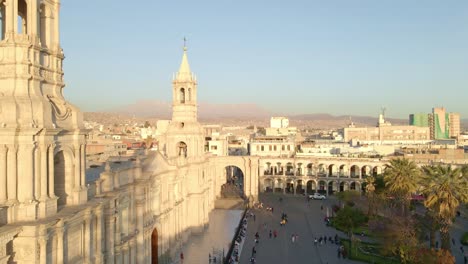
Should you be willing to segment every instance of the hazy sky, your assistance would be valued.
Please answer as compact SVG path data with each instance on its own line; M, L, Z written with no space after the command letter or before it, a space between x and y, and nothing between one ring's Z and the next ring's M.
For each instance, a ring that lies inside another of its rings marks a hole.
M381 106L386 106L388 116L406 118L410 112L430 112L433 106L445 106L449 112L459 112L463 118L468 118L468 1L425 1L344 0L340 1L284 0L143 0L136 1L106 0L86 1L64 0L61 6L61 38L66 57L65 61L66 97L85 111L99 111L145 99L171 101L171 81L173 72L177 71L182 55L183 36L187 36L191 69L197 74L199 83L199 101L214 103L255 103L271 111L288 114L311 113L377 115Z

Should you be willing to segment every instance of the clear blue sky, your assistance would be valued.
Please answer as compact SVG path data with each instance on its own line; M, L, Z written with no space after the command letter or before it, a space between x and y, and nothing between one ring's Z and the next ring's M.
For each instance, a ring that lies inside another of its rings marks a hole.
M86 1L64 0L61 6L61 39L66 57L65 63L66 97L85 111L99 111L145 99L171 101L171 85L172 73L178 70L182 54L183 37L187 36L191 69L197 74L199 82L199 101L214 103L255 103L271 111L285 114L316 113L376 115L381 106L386 106L388 116L406 118L410 113L431 111L432 106L445 106L449 112L459 112L463 118L468 118L468 1L418 1L350 0L334 1L290 0L179 0L175 1L143 0L136 1L106 0Z

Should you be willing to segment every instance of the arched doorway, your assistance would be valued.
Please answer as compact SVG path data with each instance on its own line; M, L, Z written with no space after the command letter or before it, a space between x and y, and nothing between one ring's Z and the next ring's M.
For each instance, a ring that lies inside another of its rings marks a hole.
M66 158L64 151L60 151L55 154L54 159L54 193L58 198L57 203L57 207L61 207L66 205L68 197L70 194L70 190L69 185L71 183L66 181L71 178L66 176L71 175L72 171L69 169L71 168L70 159Z
M295 193L294 192L295 182L291 180L288 180L286 183L286 188L285 192L289 194Z
M350 170L351 179L352 178L359 178L360 175L359 174L360 170L358 166L357 165L353 165Z
M316 189L316 183L313 181L307 181L306 188L307 193L310 194L315 193Z
M151 238L151 263L154 264L158 264L158 233L156 228L155 228L152 233Z
M226 184L222 184L221 196L225 198L240 198L245 199L244 186L244 174L242 170L238 167L236 166L226 166L225 168Z
M273 192L273 183L272 179L265 179L264 182L264 191L267 192Z
M274 192L283 192L283 181L281 179L277 179L274 185Z
M305 191L303 187L303 182L302 180L298 180L296 186L296 194L304 194Z
M319 180L319 188L318 192L322 194L326 194L326 182L321 180L320 182Z
M341 182L339 186L340 192L347 191L349 188L349 184L346 182Z
M334 182L332 181L331 180L328 184L328 194L331 195L334 193Z

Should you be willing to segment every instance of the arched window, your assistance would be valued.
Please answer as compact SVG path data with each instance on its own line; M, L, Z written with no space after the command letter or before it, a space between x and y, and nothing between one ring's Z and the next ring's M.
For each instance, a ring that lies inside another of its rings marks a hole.
M3 40L5 37L5 28L6 24L5 13L5 2L2 0L0 0L0 40Z
M191 88L188 88L188 93L187 100L190 102L192 99L192 92Z
M179 94L180 98L180 103L185 103L185 90L186 89L182 88L180 90L180 96Z
M67 203L67 197L70 194L68 188L67 189L69 183L66 182L67 177L66 176L71 173L70 169L69 169L71 165L65 155L64 151L60 151L54 155L54 194L58 197L57 204L58 207L65 206Z
M16 33L23 34L27 34L27 3L24 1L26 0L19 0L18 3L18 32Z
M186 143L182 142L179 142L177 147L178 149L178 156L181 157L187 157L187 147Z

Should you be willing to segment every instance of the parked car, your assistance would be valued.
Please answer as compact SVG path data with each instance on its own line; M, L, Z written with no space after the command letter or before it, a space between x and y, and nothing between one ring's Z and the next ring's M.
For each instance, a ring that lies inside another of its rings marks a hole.
M326 196L319 193L314 193L313 195L309 195L310 200L311 199L318 200L322 200L326 199Z

